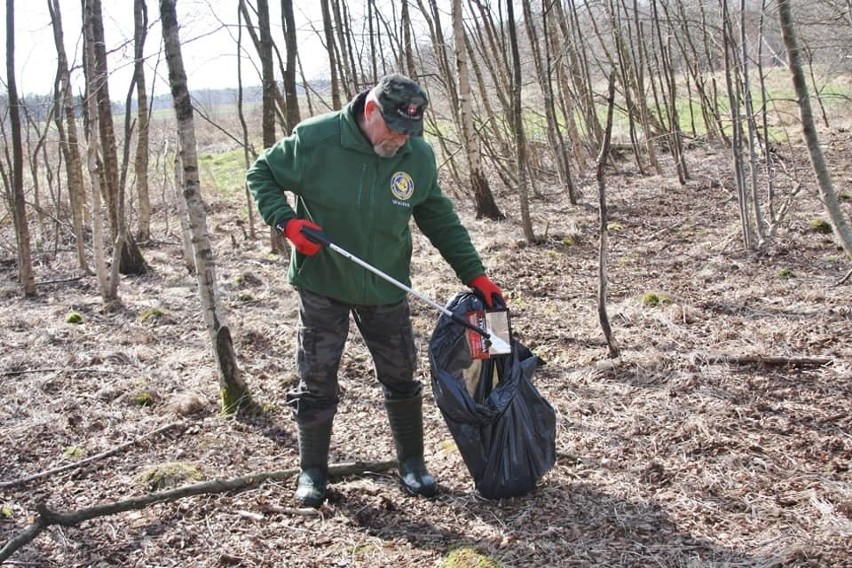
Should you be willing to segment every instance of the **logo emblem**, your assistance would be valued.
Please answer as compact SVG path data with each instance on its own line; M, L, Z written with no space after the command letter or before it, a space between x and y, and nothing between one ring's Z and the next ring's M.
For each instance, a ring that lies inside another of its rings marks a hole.
M402 201L407 201L413 195L415 187L413 180L409 174L405 172L395 172L391 179L391 191L394 197Z

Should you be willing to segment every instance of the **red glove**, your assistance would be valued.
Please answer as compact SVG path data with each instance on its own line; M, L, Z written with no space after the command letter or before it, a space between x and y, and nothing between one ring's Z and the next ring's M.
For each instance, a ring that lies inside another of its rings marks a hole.
M307 220L294 218L289 220L284 225L282 229L279 224L279 228L286 236L290 240L297 252L309 256L313 256L322 248L321 244L311 240L305 235L301 231L303 227L307 227L319 231L323 230L317 225Z
M468 285L476 290L482 297L487 307L493 308L495 303L506 305L502 292L486 275L482 274L471 280Z

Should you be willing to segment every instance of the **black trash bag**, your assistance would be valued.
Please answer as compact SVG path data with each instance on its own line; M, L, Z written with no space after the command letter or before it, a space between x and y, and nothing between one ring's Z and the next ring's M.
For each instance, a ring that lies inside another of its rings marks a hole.
M472 359L465 329L443 314L435 327L429 346L429 357L434 397L479 492L484 498L495 499L523 495L535 488L537 482L555 463L555 444L556 422L554 409L542 396L532 383L532 377L540 361L528 348L512 340L512 354L493 356L489 359ZM482 300L470 292L461 292L447 306L448 310L464 318L467 313L485 309Z

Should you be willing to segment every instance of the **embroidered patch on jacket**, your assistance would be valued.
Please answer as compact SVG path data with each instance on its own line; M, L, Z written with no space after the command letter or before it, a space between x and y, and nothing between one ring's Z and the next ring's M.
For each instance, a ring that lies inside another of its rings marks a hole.
M411 176L405 172L395 172L391 179L391 192L395 198L402 201L406 201L410 199L414 193L415 185Z

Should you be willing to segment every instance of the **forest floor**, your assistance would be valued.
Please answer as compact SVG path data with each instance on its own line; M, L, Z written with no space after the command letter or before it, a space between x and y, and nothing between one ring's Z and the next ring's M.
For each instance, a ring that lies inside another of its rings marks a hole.
M557 462L529 495L494 502L480 497L433 399L427 350L437 311L413 298L411 302L421 358L428 465L439 481L440 493L434 500L405 497L391 471L353 476L331 484L329 502L313 515L290 508L295 479L268 481L243 492L188 497L67 527L51 526L10 557L9 566L190 567L241 566L542 566L852 566L852 282L839 283L851 266L831 237L813 230L811 220L826 219L810 174L764 255L744 255L727 152L696 146L688 155L691 179L681 186L673 176L639 176L630 162L619 162L606 179L610 212L608 313L621 356L611 360L598 318L597 188L594 179L579 180L581 204L571 207L564 191L542 186L531 207L538 232L548 231L544 244L525 246L514 198L497 195L511 219L500 224L475 219L467 202L458 206L491 276L506 292L517 338L545 361L533 381L557 413ZM244 378L264 413L247 419L219 416L217 376L194 279L183 267L175 215L142 250L152 270L143 276L121 279L121 309L103 312L94 276L79 277L70 251L38 258L39 297L24 300L15 281L14 242L6 226L0 268L0 449L0 542L7 543L34 522L39 504L64 513L149 494L152 484L143 474L154 465L179 463L193 467L196 475L172 480L180 485L297 467L296 429L283 399L293 382L297 298L285 279L287 259L269 255L265 229L256 240L245 239L240 203L207 195L222 298ZM340 370L342 399L332 442L331 462L390 460L393 446L367 352L354 327ZM443 303L463 288L424 237L415 231L414 288ZM848 218L852 218L852 137L847 129L831 132L825 147ZM65 465L71 468L21 483L15 481ZM804 152L795 157L801 172L809 172ZM664 300L655 306L642 301L649 292ZM65 322L71 311L81 314L81 324Z

